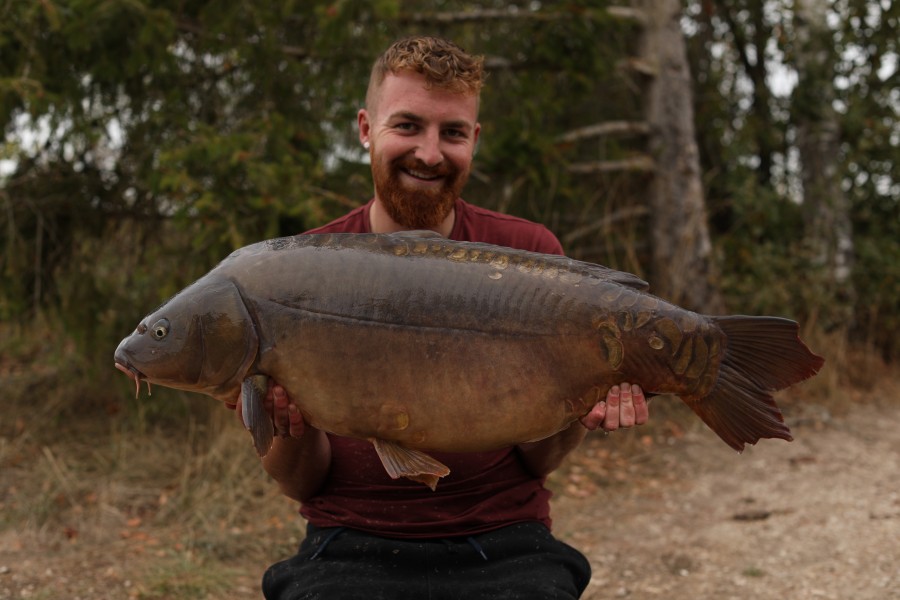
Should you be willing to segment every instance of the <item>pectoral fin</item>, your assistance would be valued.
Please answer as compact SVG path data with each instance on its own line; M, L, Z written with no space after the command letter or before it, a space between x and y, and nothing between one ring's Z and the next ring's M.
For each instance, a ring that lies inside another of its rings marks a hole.
M245 427L251 432L255 449L260 457L265 456L271 447L274 436L274 426L271 416L266 412L263 401L266 393L267 380L265 376L253 376L245 379L242 384L242 416Z
M439 479L449 474L449 467L420 451L404 447L394 442L377 439L372 439L373 444L389 476L394 479L405 477L411 480L422 483L435 490Z

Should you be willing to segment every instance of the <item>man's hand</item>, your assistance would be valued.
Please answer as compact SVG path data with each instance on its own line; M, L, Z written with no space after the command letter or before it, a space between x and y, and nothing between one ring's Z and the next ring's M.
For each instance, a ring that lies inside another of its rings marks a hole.
M306 424L298 408L288 397L283 387L277 384L269 378L267 392L264 402L264 407L267 413L272 417L276 434L284 438L290 437L295 438L300 438L306 430ZM240 394L234 404L226 404L229 408L234 409L243 426L242 407Z
M648 420L649 414L647 403L640 386L624 383L611 387L605 400L598 402L588 414L581 418L582 427L573 425L552 436L539 441L519 444L518 448L526 467L536 476L545 476L560 466L566 455L576 448L584 438L588 430L595 430L601 427L608 432L620 428L643 424Z
M282 492L287 496L301 502L305 501L317 493L328 475L331 462L331 447L326 433L306 424L298 407L290 400L285 389L269 378L267 392L263 402L264 410L272 416L276 434L272 447L261 461L263 468L278 484ZM234 404L226 403L229 408L234 409L243 426L241 399L240 394L236 398Z
M623 383L619 385L614 385L609 391L605 401L598 402L588 414L580 419L585 428L593 431L601 427L607 432L614 431L621 427L626 428L646 423L649 417L648 403L641 388L637 385Z

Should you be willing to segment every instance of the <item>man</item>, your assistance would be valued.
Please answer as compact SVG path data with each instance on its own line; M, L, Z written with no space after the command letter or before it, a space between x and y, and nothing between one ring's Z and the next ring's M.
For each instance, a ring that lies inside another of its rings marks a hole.
M300 512L308 521L307 536L296 556L272 566L264 576L263 591L268 599L333 598L578 598L590 579L590 565L578 551L550 535L549 492L543 485L546 478L581 441L587 430L602 426L607 432L645 422L649 414L641 388L623 382L578 423L547 439L497 451L472 454L431 453L452 470L434 491L406 479L390 480L369 442L333 436L305 425L298 409L279 386L271 385L267 402L280 434L262 464L286 495L303 503ZM364 109L358 112L359 139L370 155L375 194L371 202L312 232L386 233L415 229L430 229L452 239L485 242L539 252L563 254L560 243L544 226L472 206L461 199L481 129L477 119L483 60L442 39L422 37L402 40L392 45L374 64Z

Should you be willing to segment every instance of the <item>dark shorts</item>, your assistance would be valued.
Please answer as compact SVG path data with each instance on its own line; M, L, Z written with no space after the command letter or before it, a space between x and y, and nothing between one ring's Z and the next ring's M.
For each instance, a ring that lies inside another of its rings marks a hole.
M589 563L580 552L555 538L543 524L529 521L471 537L429 540L400 540L384 538L349 529L308 527L306 538L301 544L298 554L269 568L263 577L263 593L268 600L335 599L385 600L424 599L472 600L485 599L578 599L589 581L591 572Z

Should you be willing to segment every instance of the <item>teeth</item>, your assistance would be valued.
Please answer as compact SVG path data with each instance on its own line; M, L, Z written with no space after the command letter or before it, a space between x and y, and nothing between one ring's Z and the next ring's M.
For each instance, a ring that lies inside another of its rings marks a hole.
M438 179L439 176L407 169L407 173L417 178L425 180L431 180Z

